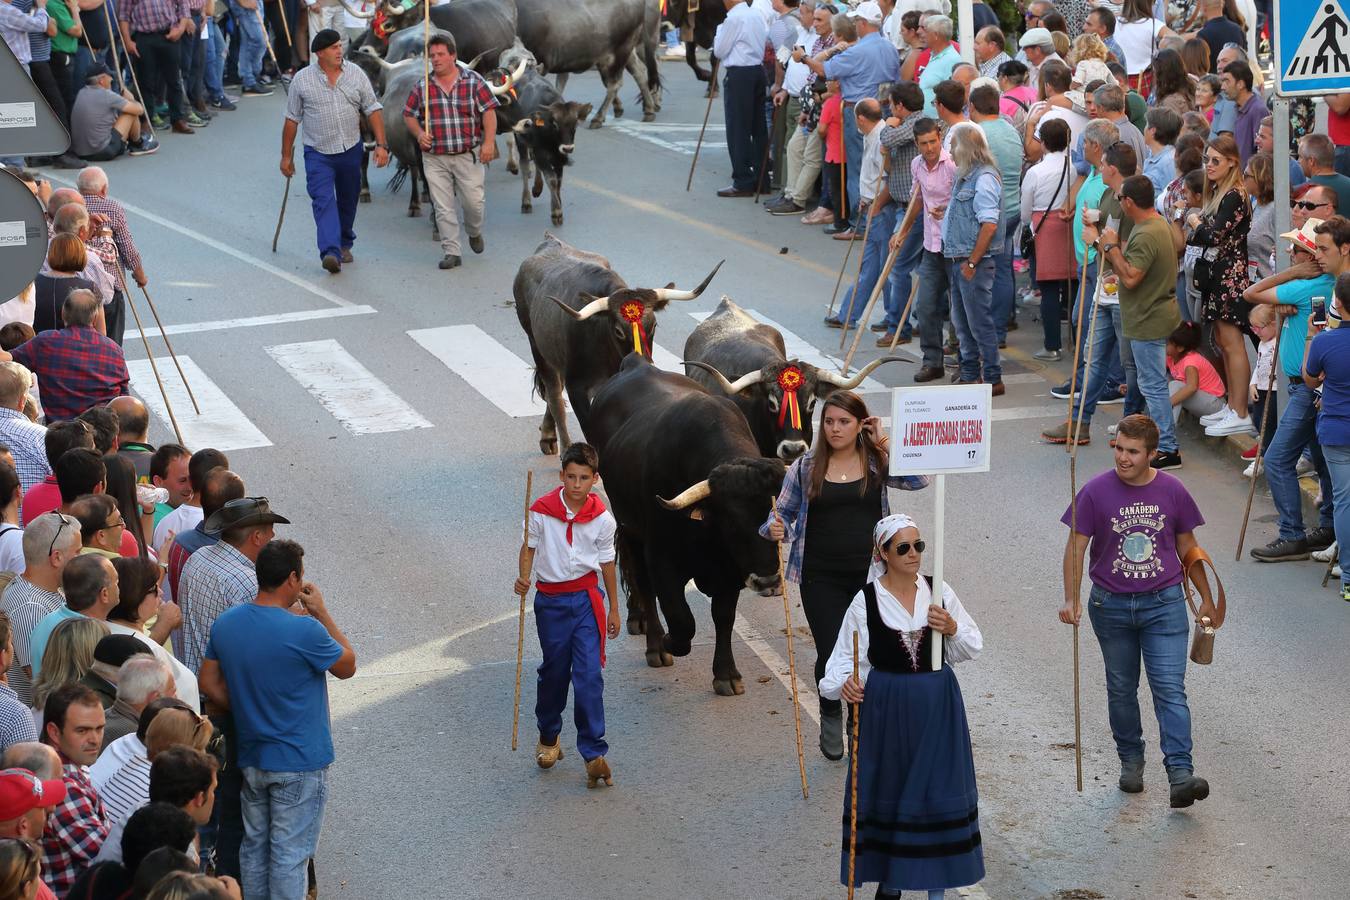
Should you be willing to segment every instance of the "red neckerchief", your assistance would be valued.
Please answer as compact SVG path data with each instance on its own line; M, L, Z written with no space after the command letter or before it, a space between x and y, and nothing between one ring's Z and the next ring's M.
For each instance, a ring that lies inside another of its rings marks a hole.
M566 536L568 544L572 544L574 524L584 524L597 518L607 511L603 501L594 493L589 494L578 512L570 518L562 496L562 488L539 497L531 507L531 511L547 515L565 522L567 527Z

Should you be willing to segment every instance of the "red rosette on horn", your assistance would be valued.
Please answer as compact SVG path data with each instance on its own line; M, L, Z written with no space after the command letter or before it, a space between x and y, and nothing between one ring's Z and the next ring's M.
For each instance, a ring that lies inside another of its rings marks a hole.
M797 392L804 382L804 378L800 369L795 366L787 366L780 373L776 381L783 394L783 401L779 409L778 426L781 430L791 411L791 424L794 429L801 430L802 424Z
M620 306L620 317L630 324L632 331L634 352L650 357L647 338L642 322L645 312L645 305L640 300L628 300Z

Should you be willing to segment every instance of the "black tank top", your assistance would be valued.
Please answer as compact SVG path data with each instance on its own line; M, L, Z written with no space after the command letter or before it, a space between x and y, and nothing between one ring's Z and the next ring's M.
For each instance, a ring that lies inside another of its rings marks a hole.
M811 572L853 573L865 572L871 562L872 550L872 533L876 523L881 517L881 485L879 481L863 490L859 480L843 483L823 482L820 496L810 502L806 528L803 562L805 569Z
M902 632L894 630L884 622L879 611L874 583L868 583L863 588L866 604L869 643L867 655L872 668L895 674L919 674L931 671L930 648L933 641L937 640L941 649L942 661L945 665L945 643L940 635L935 633L931 627L925 627L913 632ZM923 576L932 591L933 582L930 576Z

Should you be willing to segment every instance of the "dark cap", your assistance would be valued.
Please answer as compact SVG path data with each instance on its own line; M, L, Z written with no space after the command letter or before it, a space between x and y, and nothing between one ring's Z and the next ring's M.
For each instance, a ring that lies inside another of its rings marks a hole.
M86 73L86 83L92 82L95 79L102 76L113 76L113 72L101 61L94 61Z
M341 42L341 36L335 29L323 29L316 33L311 42L311 51L315 52L323 50Z
M126 634L113 634L102 638L96 645L94 651L94 660L118 668L130 658L138 654L152 654L151 649L144 642L132 635Z
M266 497L245 497L229 501L206 520L202 529L209 535L218 536L223 532L234 528L267 524L269 523L290 524L290 520L271 511Z

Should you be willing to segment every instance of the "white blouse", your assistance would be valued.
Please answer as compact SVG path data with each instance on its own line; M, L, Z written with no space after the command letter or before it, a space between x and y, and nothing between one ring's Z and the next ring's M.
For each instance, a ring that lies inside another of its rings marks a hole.
M852 674L852 636L855 631L859 634L859 680L865 685L871 667L867 658L868 638L866 600L863 592L859 591L848 608L835 646L827 663L824 677L819 682L820 696L830 699L840 699L841 686ZM975 659L982 650L982 635L977 625L966 611L950 585L943 582L943 606L958 622L955 636L944 637L946 662L954 663ZM919 577L916 581L916 595L913 614L908 613L897 599L884 588L880 581L873 582L876 591L878 608L882 621L891 628L900 631L913 631L927 626L927 611L931 601L931 593L926 579Z
M1071 188L1076 175L1070 163L1066 176L1067 151L1046 152L1043 159L1031 167L1025 174L1021 189L1021 222L1032 222L1032 213L1048 210L1053 202L1055 208L1062 208L1067 204ZM1035 224L1039 229L1039 220Z

